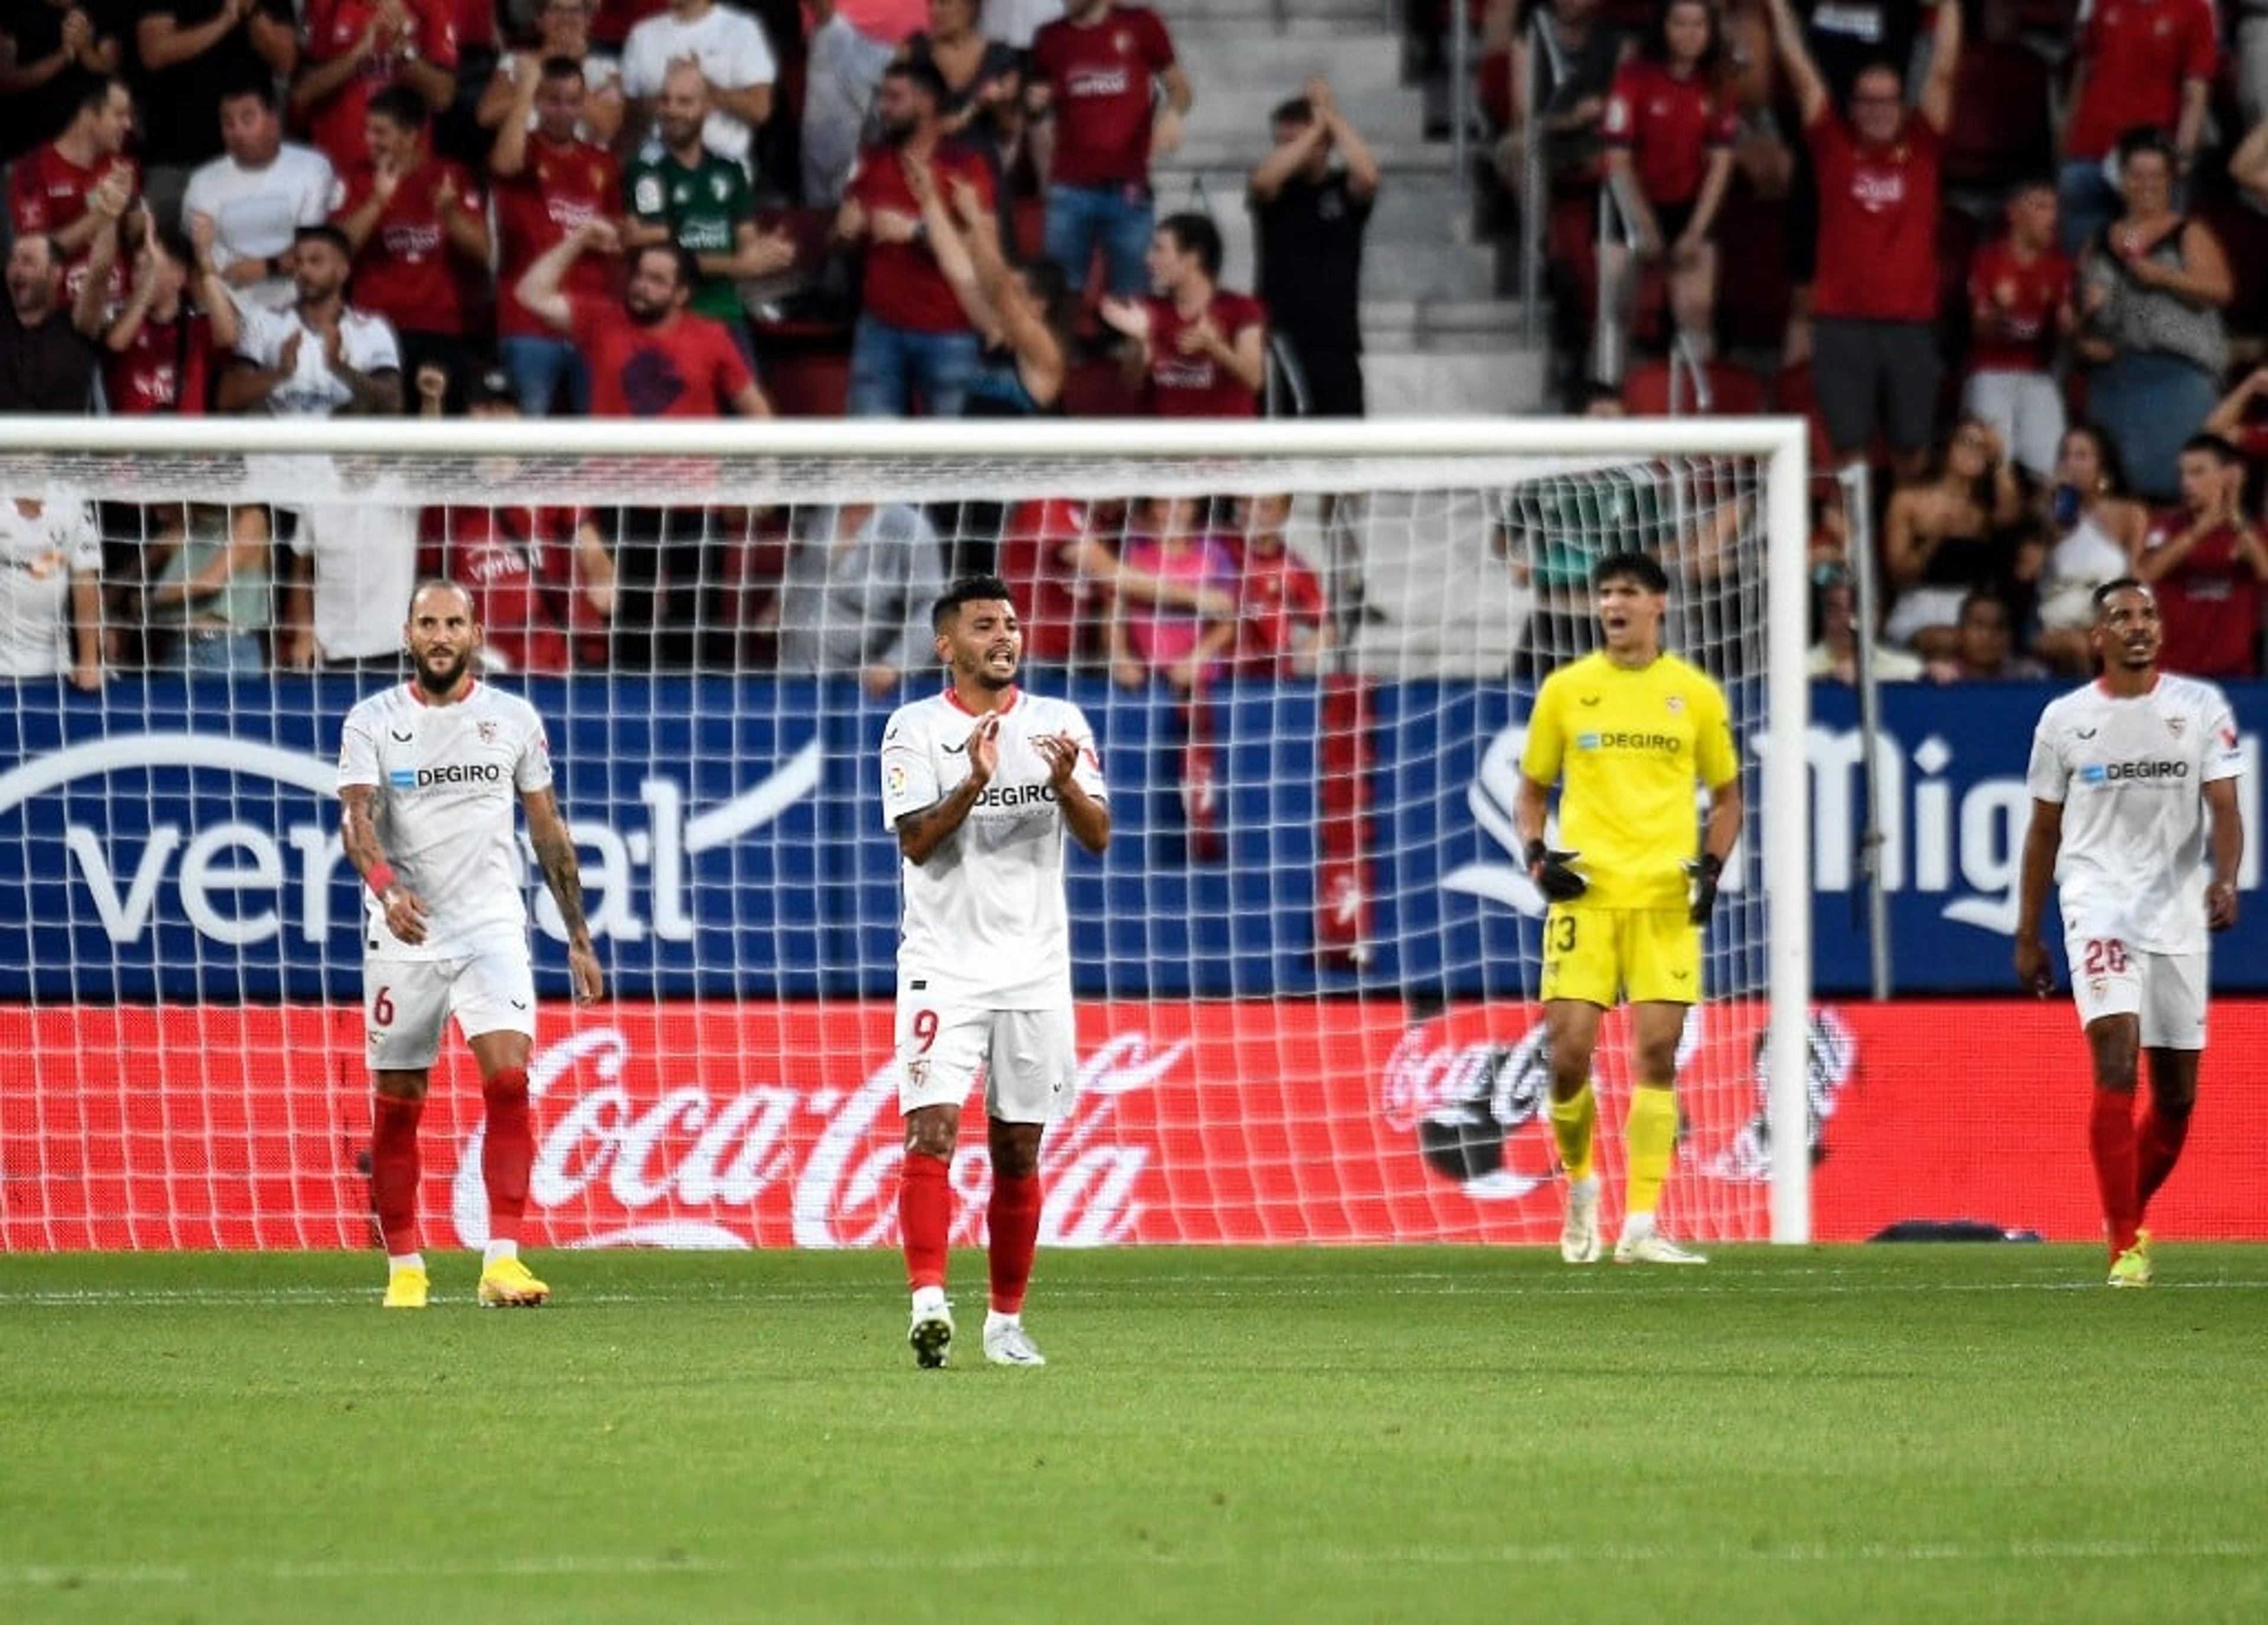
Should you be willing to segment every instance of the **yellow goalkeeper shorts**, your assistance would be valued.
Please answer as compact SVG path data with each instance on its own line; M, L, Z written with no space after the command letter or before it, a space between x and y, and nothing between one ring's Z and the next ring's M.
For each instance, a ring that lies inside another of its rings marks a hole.
M1632 1001L1693 1004L1701 999L1701 936L1683 908L1629 909L1587 907L1580 902L1552 904L1544 922L1542 997L1545 1002L1567 998L1611 1009L1623 996Z

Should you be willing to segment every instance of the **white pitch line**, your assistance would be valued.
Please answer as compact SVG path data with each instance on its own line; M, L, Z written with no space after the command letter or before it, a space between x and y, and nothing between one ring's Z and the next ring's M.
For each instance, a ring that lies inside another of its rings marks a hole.
M1269 1565L1378 1570L1684 1564L1791 1566L2257 1561L2268 1556L2268 1544L2255 1540L2152 1542L2083 1540L1999 1542L1869 1542L1849 1546L1803 1542L1761 1548L1720 1544L1540 1542L1464 1548L1430 1546L1286 1546L1246 1550L1113 1552L1099 1550L877 1551L769 1558L764 1572L919 1572L1006 1573L1078 1568L1247 1569ZM250 1581L284 1585L357 1584L399 1579L487 1579L711 1575L741 1572L745 1565L718 1557L563 1555L493 1561L423 1560L107 1565L0 1564L0 1591L72 1588L129 1589Z

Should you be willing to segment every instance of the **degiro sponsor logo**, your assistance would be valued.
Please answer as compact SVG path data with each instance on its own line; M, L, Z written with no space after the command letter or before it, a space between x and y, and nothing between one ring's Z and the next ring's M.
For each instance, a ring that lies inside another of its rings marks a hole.
M1881 790L1880 865L1888 892L1943 894L1942 917L2001 935L2014 933L2023 839L2032 804L2021 771L1977 775L1940 732L1930 732L1911 746L1885 730L1877 733L1874 754ZM1866 884L1859 862L1859 836L1865 827L1864 737L1859 731L1814 725L1806 732L1806 751L1812 808L1812 885L1818 893L1848 893ZM1544 902L1526 873L1511 815L1526 727L1515 723L1491 739L1466 798L1475 822L1505 850L1506 859L1463 864L1441 878L1443 888L1491 900L1530 915L1542 914ZM2249 889L2258 883L2262 798L2260 738L2250 733L2240 739L2237 790L2246 838L2239 885ZM2164 777L2165 763L2120 763L2111 770L2137 779ZM2021 760L2021 744L1999 751L1995 761ZM1762 757L1766 743L1759 732L1747 741L1754 755ZM1727 869L1728 886L1743 873L1738 859Z
M292 934L303 943L320 943L333 929L329 885L345 861L335 835L335 766L324 757L290 748L212 734L180 732L114 736L77 744L27 761L0 777L0 819L27 814L41 799L84 780L173 768L180 776L157 778L154 799L139 788L123 792L121 805L154 808L147 830L118 829L126 819L65 820L65 884L84 889L110 941L123 946L143 941L160 916L184 918L200 935L225 946L248 947ZM656 775L638 782L643 825L571 820L571 833L585 856L583 876L593 934L616 941L691 940L696 930L685 862L759 827L819 788L821 745L814 739L759 782L715 806L688 813L681 781ZM271 782L287 794L232 798L238 806L268 802L271 816L258 822L235 817L191 824L166 814L193 792L188 770ZM556 940L565 933L547 891L537 899L536 923ZM501 768L444 767L427 771L466 779Z

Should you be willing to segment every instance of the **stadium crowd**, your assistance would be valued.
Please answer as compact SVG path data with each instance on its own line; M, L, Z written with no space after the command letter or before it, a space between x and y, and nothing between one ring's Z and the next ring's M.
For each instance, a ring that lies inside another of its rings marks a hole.
M1362 414L1359 276L1381 166L1321 78L1253 119L1256 287L1222 287L1222 232L1204 212L1158 213L1149 182L1195 92L1164 21L1116 0L13 0L0 8L0 158L8 162L9 298L0 308L0 411L703 416ZM1569 398L1657 411L1697 368L1713 409L1808 412L1820 460L1881 468L1885 671L1953 679L2080 670L2085 591L2131 569L2165 601L2169 666L2221 677L2257 673L2268 556L2245 474L2268 445L2257 352L2268 311L2268 60L2250 13L2217 18L2209 0L1475 0L1498 189L1544 213ZM893 674L909 595L953 570L998 565L1027 600L1035 653L1185 690L1249 669L1309 669L1360 607L1284 544L1283 504L1032 503L1008 513L429 508L344 475L338 500L285 512L99 509L93 527L16 504L8 546L42 561L1 662L92 682L117 664L305 667L393 658L391 610L422 570L475 583L497 658L534 670L735 665ZM1815 556L1822 673L1836 675L1850 527L1822 495ZM1591 376L1602 189L1628 224L1604 248L1634 363ZM877 560L852 604L823 563L849 548ZM1529 95L1540 94L1541 153L1522 151ZM860 613L870 640L801 616ZM1515 544L1550 548L1559 577L1581 537Z
M2254 409L2268 382L2257 367L2268 309L2268 17L2205 0L1884 0L1852 5L1764 0L1484 0L1478 100L1494 128L1491 187L1506 213L1540 184L1564 388L1627 410L1798 411L1811 418L1815 468L1868 462L1881 477L1871 527L1852 526L1825 480L1815 515L1815 673L1847 680L1854 670L1852 534L1876 534L1883 601L1877 676L1942 680L2085 673L2088 592L2127 572L2154 585L2165 611L2169 668L2217 677L2258 675L2268 570L2257 470L2268 433ZM1541 152L1525 150L1533 97Z

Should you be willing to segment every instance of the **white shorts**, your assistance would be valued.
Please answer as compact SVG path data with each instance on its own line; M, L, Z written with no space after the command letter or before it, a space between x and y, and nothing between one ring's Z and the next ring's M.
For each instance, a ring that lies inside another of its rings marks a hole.
M1073 1012L1069 1006L1042 1010L996 1011L980 1007L944 1007L901 997L896 1008L895 1054L899 1062L901 1113L929 1106L963 1106L981 1071L988 1118L1015 1123L1046 1123L1068 1110L1076 1092L1077 1060Z
M2082 1028L2106 1016L2138 1015L2141 1048L2199 1051L2205 1048L2209 954L2169 954L2132 949L2117 938L2069 936L2066 943L2075 1001Z
M438 1056L444 1025L452 1013L468 1040L493 1031L534 1032L534 993L530 956L525 945L516 942L455 958L424 960L366 958L364 982L367 1064L372 1070L421 1070L431 1067Z

